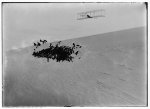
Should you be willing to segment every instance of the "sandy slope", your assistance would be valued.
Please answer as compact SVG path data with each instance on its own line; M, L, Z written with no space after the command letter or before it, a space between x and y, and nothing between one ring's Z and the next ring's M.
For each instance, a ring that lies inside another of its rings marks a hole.
M146 37L145 28L141 27L128 30L114 32L108 33L92 36L74 39L64 41L63 43L71 42L75 42L79 43L83 46L82 53L81 52L82 58L79 60L74 60L74 62L68 62L58 63L52 60L48 64L45 59L38 59L31 56L33 48L32 47L26 48L17 51L11 51L7 53L7 65L4 72L4 82L5 86L4 93L4 105L7 106L63 106L67 105L80 106L145 106L147 101L146 100L146 81L147 77L146 64L146 48L145 43Z

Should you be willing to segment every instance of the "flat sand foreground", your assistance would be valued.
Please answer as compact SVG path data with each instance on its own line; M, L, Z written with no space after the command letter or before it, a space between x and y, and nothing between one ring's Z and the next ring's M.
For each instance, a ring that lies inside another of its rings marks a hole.
M3 105L6 106L147 106L147 69L146 28L144 27L140 27L126 30L118 31L102 34L79 38L62 41L64 44L74 42L79 43L82 47L81 55L81 59L76 59L72 62L57 62L51 59L49 63L44 59L36 58L32 56L33 48L32 46L16 50L12 50L6 53L4 60L3 69L4 67L3 76L3 83L4 87L3 94Z

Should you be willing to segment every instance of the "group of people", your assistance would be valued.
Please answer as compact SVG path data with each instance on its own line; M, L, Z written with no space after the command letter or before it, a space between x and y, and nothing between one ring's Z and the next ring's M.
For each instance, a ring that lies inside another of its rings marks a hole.
M49 62L49 59L52 59L57 61L58 62L63 61L61 62L66 61L70 61L68 62L72 61L73 63L73 60L71 59L75 58L71 55L73 54L78 55L79 51L78 52L78 48L82 48L81 47L80 45L76 45L74 42L70 48L70 46L60 45L61 41L58 41L55 46L53 43L50 43L49 48L48 48L38 51L34 52L36 51L33 52L33 56L40 58L47 58L47 62Z

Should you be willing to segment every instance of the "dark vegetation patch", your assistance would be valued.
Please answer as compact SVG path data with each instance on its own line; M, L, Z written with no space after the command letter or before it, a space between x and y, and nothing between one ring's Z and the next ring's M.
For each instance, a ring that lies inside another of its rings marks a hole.
M65 45L61 45L61 41L56 42L56 44L52 43L50 43L48 48L40 50L37 50L37 47L38 49L41 45L46 44L48 44L46 40L40 40L39 42L35 43L34 44L34 51L32 55L35 57L40 58L46 58L48 63L50 59L55 60L56 60L56 62L64 61L73 62L73 60L75 57L76 56L79 54L79 51L82 46L81 46L78 44L72 43L72 45L70 46ZM79 58L80 60L80 57Z

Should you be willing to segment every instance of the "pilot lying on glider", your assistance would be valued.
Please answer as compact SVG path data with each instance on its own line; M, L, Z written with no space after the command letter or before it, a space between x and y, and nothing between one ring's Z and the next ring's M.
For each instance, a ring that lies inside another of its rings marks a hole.
M87 14L87 18L94 18L92 17L91 16Z

